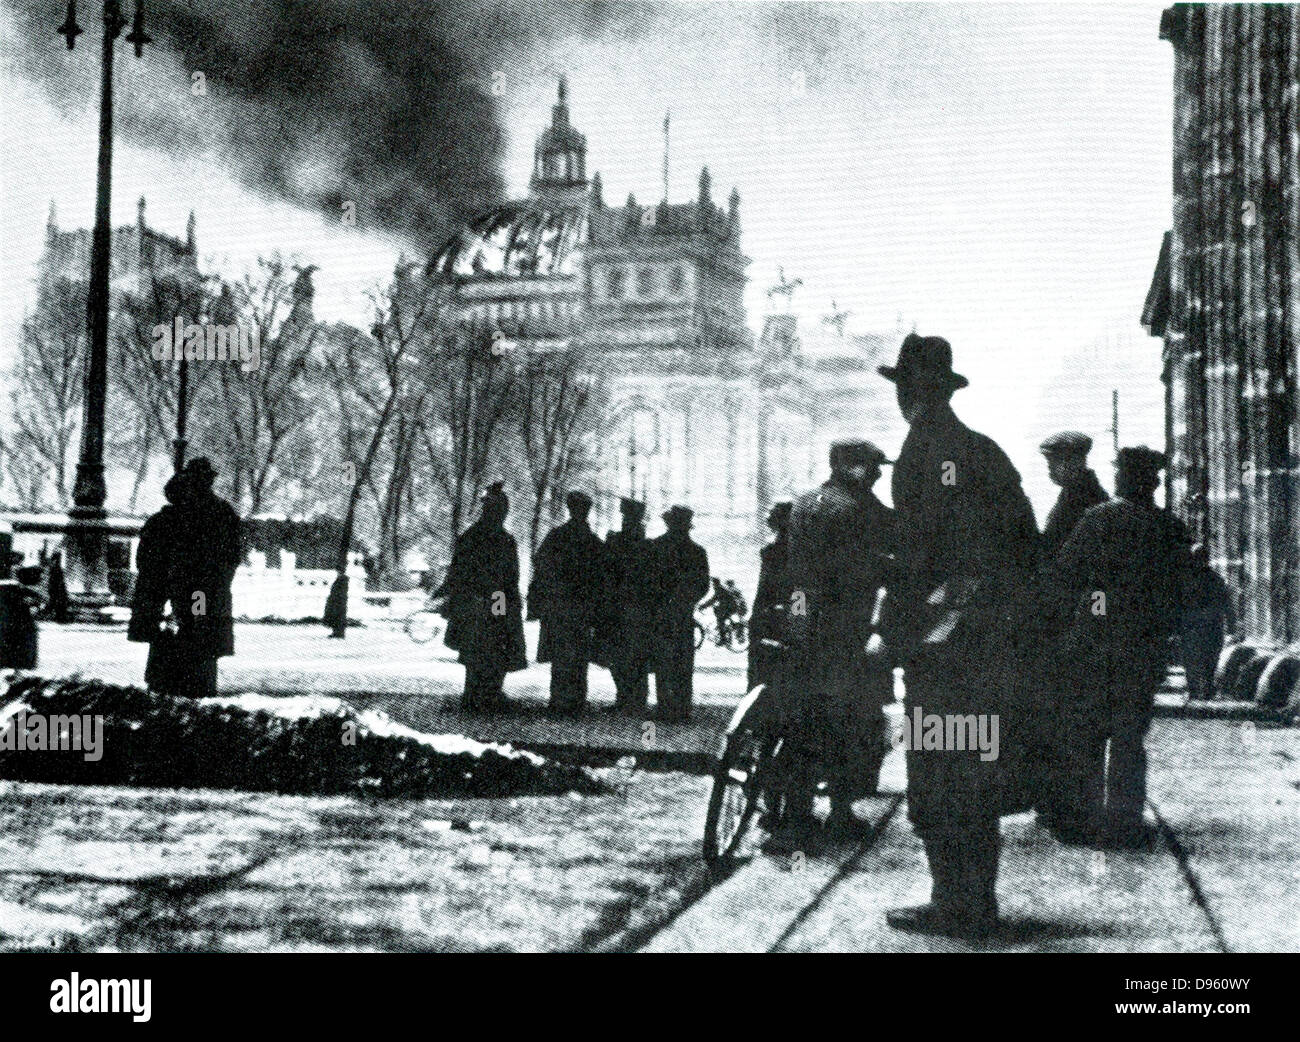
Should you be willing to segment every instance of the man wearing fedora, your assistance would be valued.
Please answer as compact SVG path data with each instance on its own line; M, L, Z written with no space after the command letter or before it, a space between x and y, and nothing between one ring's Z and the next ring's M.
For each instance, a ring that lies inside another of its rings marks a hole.
M1189 585L1191 561L1188 533L1180 521L1155 504L1154 495L1165 460L1161 452L1142 446L1120 449L1116 464L1116 498L1087 510L1053 565L1051 612L1064 622L1064 652L1075 666L1066 689L1067 734L1062 814L1054 823L1058 837L1068 842L1140 846L1147 838L1143 819L1146 785L1145 735L1151 720L1155 694L1164 679L1168 662L1168 640L1175 630Z
M151 644L145 675L147 686L159 692L190 697L205 697L217 694L218 658L234 654L232 583L243 554L240 519L232 506L213 492L217 472L206 457L196 457L168 481L164 492L170 503L148 520L142 529L137 556L138 572L127 639Z
M792 593L788 625L791 684L787 694L785 815L764 849L775 854L817 848L813 804L817 782L828 782L831 807L824 834L849 838L862 830L852 811L852 801L875 792L886 750L883 706L894 699L892 671L878 659L867 659L866 648L872 633L878 597L890 574L895 546L894 514L872 492L887 454L867 440L842 440L831 444L829 480L799 497L793 506L790 522L789 570Z
M1093 443L1090 437L1078 431L1063 431L1048 437L1038 446L1047 463L1049 477L1062 491L1047 516L1042 535L1041 548L1045 561L1053 560L1087 509L1106 501L1108 497L1092 469L1088 467L1087 458Z
M570 518L547 534L536 552L528 599L529 618L541 620L537 661L551 663L550 710L559 715L577 715L587 700L589 664L595 655L596 625L602 620L606 573L604 545L587 524L593 500L585 492L571 491L565 499Z
M653 575L651 543L647 537L644 523L645 503L625 496L620 502L621 530L608 532L605 542L610 592L605 637L611 672L616 688L615 707L618 711L634 714L643 713L647 707L652 640L651 616Z
M680 722L689 719L693 697L694 643L694 609L710 589L709 563L706 550L690 538L694 512L685 506L675 505L662 515L667 531L652 541L653 572L655 579L655 599L653 616L655 685L658 717L668 722Z
M881 653L904 668L907 718L972 716L997 720L1001 737L998 758L967 748L906 748L909 816L925 847L933 883L931 903L889 911L887 921L897 930L981 938L997 928L996 880L999 854L999 817L1010 808L1005 760L1015 742L1028 650L1023 626L1037 557L1037 526L1017 471L995 441L968 428L955 414L949 400L968 380L953 371L951 346L945 339L911 334L903 342L896 365L879 367L882 375L896 384L897 402L910 427L892 473L892 494L899 532L899 578L888 587Z

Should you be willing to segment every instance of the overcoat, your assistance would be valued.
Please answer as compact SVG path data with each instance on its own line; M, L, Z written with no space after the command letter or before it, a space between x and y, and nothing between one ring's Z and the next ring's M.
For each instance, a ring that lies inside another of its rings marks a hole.
M1056 502L1047 515L1041 539L1041 551L1045 560L1053 560L1087 510L1107 501L1108 497L1097 478L1094 471L1087 469L1075 480L1064 486Z
M1108 700L1121 690L1144 704L1130 708L1144 713L1163 679L1169 659L1169 638L1176 630L1191 583L1191 558L1187 530L1177 518L1156 506L1118 498L1089 509L1059 553L1052 569L1050 590L1055 595L1047 610L1066 617L1059 661L1070 664L1071 676L1060 678L1078 716L1100 718L1109 711Z
M605 546L586 524L571 519L554 528L541 542L534 559L534 569L528 596L528 616L541 622L537 658L538 662L550 662L560 654L590 660L596 655L595 630L605 615L608 575Z
M919 829L941 831L976 826L1028 805L1032 709L1029 667L1036 652L1031 642L1032 581L1038 558L1038 534L1032 510L1015 467L994 440L967 427L946 404L914 419L893 470L892 492L899 533L900 576L888 589L883 633L905 670L907 722L930 715L957 721L973 715L998 728L998 755L988 759L981 750L924 749L919 735L911 736L907 754L909 815Z
M800 496L794 505L789 524L789 579L793 594L803 602L792 606L790 620L792 678L790 708L793 712L792 741L847 782L851 791L873 790L884 753L882 706L893 699L892 670L866 656L878 595L890 574L896 542L894 514L868 489L855 489L833 477L819 488Z
M647 657L652 623L654 574L652 544L643 532L609 531L605 543L608 588L610 594L605 603L606 614L603 635L611 655L617 653L617 649L638 646Z
M527 668L517 542L500 524L488 524L481 518L458 537L445 580L434 595L445 596L448 625L444 640L448 647L457 651L460 662L485 672L512 672Z
M199 659L229 656L234 653L232 583L242 557L241 522L232 505L208 492L176 504L168 504L149 519L142 528L137 553L137 574L127 639L151 644L159 641L165 605L171 603L177 650L183 657Z

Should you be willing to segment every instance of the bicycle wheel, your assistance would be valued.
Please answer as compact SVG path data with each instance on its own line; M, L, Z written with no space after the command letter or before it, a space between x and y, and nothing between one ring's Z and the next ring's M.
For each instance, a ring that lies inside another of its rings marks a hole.
M406 619L404 626L405 632L414 642L422 644L431 641L443 631L444 621L441 616L434 612L426 610L421 610L415 612Z
M694 623L694 644L696 651L703 647L707 634L705 627L697 620Z
M746 728L729 735L716 770L706 816L703 849L704 859L711 867L724 868L733 862L758 811L765 786L763 780L774 754L778 740L758 734Z
M747 623L743 620L733 622L728 628L727 637L727 646L731 651L739 653L745 652L749 646L749 631Z

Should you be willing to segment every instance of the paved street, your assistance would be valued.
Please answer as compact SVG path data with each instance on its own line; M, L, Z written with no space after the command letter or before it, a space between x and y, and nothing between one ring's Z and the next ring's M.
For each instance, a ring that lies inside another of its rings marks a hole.
M690 725L641 721L595 712L575 721L554 720L544 715L549 686L549 666L535 664L536 623L527 624L530 667L507 677L505 690L516 711L509 715L466 715L458 708L464 670L439 639L421 645L413 642L398 627L385 625L350 629L346 640L329 639L323 627L296 625L237 625L235 656L221 660L220 687L225 692L311 693L344 696L358 705L378 707L403 722L426 731L462 733L481 740L508 741L536 748L583 747L668 756L670 763L695 762L713 752L718 734L744 691L746 657L709 644L698 653L695 683L697 709ZM42 626L40 672L52 676L76 673L120 684L139 684L143 675L147 646L126 641L124 627ZM594 709L613 706L614 688L607 669L590 669L591 703Z
M883 923L885 908L926 899L927 879L922 851L907 822L901 753L890 754L883 794L858 806L878 827L871 840L792 861L753 856L726 879L712 881L697 857L707 783L689 773L630 771L622 799L510 801L510 808L429 805L409 812L432 823L381 827L375 838L331 839L324 855L294 848L347 811L347 799L315 804L285 797L220 797L232 810L208 815L188 805L156 818L172 796L127 798L108 790L65 791L58 803L86 804L78 820L94 821L104 800L117 808L112 831L75 838L58 832L9 850L7 875L57 877L69 863L139 837L181 828L193 849L231 849L251 859L244 816L254 805L284 805L287 818L255 875L293 881L313 857L325 857L320 869L369 878L375 894L406 895L423 909L422 927L391 942L438 946L455 932L439 915L471 915L482 922L481 944L509 943L462 886L450 900L447 867L470 872L485 841L436 825L456 817L508 818L510 838L490 850L549 850L581 833L584 865L624 830L638 839L591 878L601 897L551 882L549 855L531 855L532 889L511 891L515 917L557 916L565 928L531 933L519 946L711 951L946 950L968 946L895 933ZM1149 820L1158 826L1158 839L1149 851L1104 853L1059 846L1027 814L1005 819L1000 896L1008 928L988 947L1014 951L1292 951L1300 949L1300 731L1236 718L1191 719L1168 708L1152 729ZM240 627L240 655L222 665L226 690L324 690L378 705L412 726L546 745L668 756L666 766L702 767L743 682L739 656L707 651L697 680L702 708L690 726L657 726L596 712L577 722L553 721L541 714L547 670L536 667L511 677L508 689L522 707L507 717L463 717L454 707L461 672L445 650L411 644L400 632L358 630L339 643L308 627ZM43 673L72 671L132 682L143 667L143 648L127 644L121 632L47 628L43 633ZM329 924L341 911L324 890L305 893L302 916L314 923L311 942L329 948L386 944L372 917L392 914L359 899L345 910L349 928ZM52 899L95 910L130 883L82 880L50 886L6 888L7 908L42 923ZM184 914L191 936L200 936L208 909L248 904L247 884L232 882L231 896L196 899ZM430 860L397 858L399 848L433 829L440 838ZM131 926L166 946L187 943L160 924L130 918ZM593 699L599 704L611 698L607 673L593 669ZM258 945L257 934L232 939L215 924L216 946ZM9 794L43 801L40 787L7 784ZM1172 708L1182 696L1171 691L1162 700ZM261 924L269 912L245 913ZM554 865L573 865L571 851ZM408 814L395 804L387 817Z

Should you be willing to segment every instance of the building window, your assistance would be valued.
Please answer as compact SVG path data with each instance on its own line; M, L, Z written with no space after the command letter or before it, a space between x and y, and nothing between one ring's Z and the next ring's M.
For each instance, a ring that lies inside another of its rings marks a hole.
M676 266L671 269L669 276L669 290L672 296L679 297L684 295L685 287L685 270L680 266Z
M608 274L608 294L610 298L619 299L623 297L625 293L625 272L621 269L616 268L610 270Z
M638 271L637 280L637 291L639 296L646 297L654 295L654 274L652 270L643 268Z

